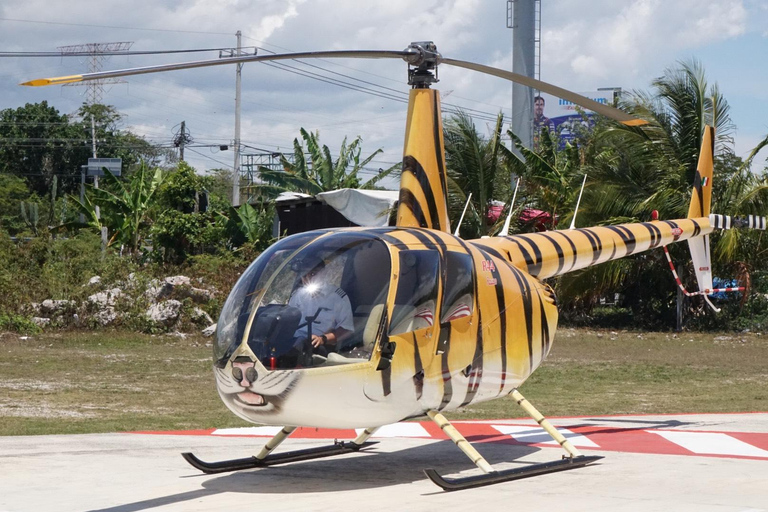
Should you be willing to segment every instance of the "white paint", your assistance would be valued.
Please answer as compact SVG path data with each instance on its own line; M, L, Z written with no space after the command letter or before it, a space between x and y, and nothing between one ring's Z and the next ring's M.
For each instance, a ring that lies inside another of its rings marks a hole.
M245 427L235 428L217 429L210 435L223 436L241 436L272 437L278 434L282 429L282 427L266 426L261 426L257 427Z
M381 426L372 437L379 438L419 438L424 437L429 438L432 436L418 423L407 423L406 422ZM360 435L364 429L356 429L357 435Z
M696 454L744 456L768 458L768 451L756 447L723 433L692 432L674 431L655 431L649 430L648 432L656 434Z
M492 425L493 428L503 434L509 435L519 442L529 444L544 444L557 446L560 444L553 439L544 429L537 427L533 427L506 425ZM577 447L599 448L599 446L584 436L573 432L564 428L556 428L570 443Z

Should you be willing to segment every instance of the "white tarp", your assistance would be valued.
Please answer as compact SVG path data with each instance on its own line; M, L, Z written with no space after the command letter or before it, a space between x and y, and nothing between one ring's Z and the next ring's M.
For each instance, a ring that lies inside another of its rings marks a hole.
M390 210L399 198L399 191L346 189L332 191L320 193L315 196L335 209L350 221L358 225L371 227L388 225Z

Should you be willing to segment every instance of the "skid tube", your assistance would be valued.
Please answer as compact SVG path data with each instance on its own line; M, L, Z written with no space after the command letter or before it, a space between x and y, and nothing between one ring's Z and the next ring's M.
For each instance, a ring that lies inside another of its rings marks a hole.
M560 460L504 470L495 470L481 455L441 413L431 410L426 413L457 446L461 451L465 453L484 474L463 477L449 478L443 477L433 469L425 469L424 472L431 481L446 491L461 490L551 473L582 467L603 458L602 456L584 456L521 395L515 388L511 393L516 402L569 454Z
M451 478L443 477L433 469L425 469L424 471L431 481L446 491L462 490L541 475L581 467L603 458L602 456L579 456L572 458L565 457L561 460L504 470L496 470L489 473L464 477Z
M353 441L336 441L331 445L297 450L276 454L269 453L286 439L295 429L295 427L285 427L276 436L269 440L258 455L239 459L234 459L211 462L203 461L190 452L182 453L183 458L192 466L207 474L213 474L248 469L259 468L288 463L315 459L355 452L378 443L366 440L378 429L374 428L367 428Z

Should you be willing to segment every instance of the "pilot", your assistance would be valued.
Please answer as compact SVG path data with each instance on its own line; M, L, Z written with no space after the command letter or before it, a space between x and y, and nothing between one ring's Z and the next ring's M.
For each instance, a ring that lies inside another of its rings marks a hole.
M309 338L314 353L325 355L334 351L338 343L354 331L353 315L350 301L345 292L340 288L324 281L324 275L325 263L320 258L309 256L296 261L292 267L300 278L300 282L289 300L289 305L298 308L302 314L302 323L295 334L298 346Z

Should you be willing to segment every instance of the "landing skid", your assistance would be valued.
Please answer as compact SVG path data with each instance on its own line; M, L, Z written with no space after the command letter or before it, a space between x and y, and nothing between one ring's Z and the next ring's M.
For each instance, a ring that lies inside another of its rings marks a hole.
M213 474L248 469L265 467L293 462L323 458L358 451L377 442L366 442L358 445L352 442L345 442L341 441L328 446L305 449L270 455L261 459L254 456L239 459L235 459L212 462L205 462L189 452L181 453L185 460L194 467L207 474Z
M579 456L550 462L505 470L495 471L489 473L464 477L452 478L443 477L433 469L424 470L425 474L437 485L447 491L461 490L531 477L581 467L603 458L602 456Z
M515 389L510 394L516 401L568 454L561 460L504 470L495 470L483 457L443 415L437 411L431 410L426 413L456 445L461 451L465 453L484 474L457 478L444 478L433 469L426 469L425 474L436 484L446 491L459 490L488 485L540 475L582 467L603 458L602 456L584 456L556 429Z
M181 453L185 460L194 467L207 474L213 474L247 469L258 468L287 463L328 457L358 451L377 442L367 442L378 428L367 428L360 433L357 438L350 442L336 441L332 445L298 450L277 454L270 453L297 429L294 427L284 427L281 431L268 441L257 455L245 458L210 462L203 461L190 452Z

